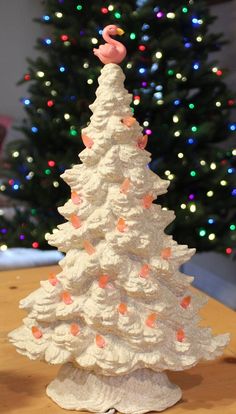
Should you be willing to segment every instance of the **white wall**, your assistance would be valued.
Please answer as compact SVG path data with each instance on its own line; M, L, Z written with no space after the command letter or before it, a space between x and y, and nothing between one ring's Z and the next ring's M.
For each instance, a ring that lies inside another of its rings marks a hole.
M33 50L36 38L42 36L42 26L32 21L33 17L38 17L42 15L42 6L40 0L0 0L0 114L11 115L14 119L18 120L22 119L24 112L21 104L18 99L26 94L25 87L21 86L16 86L17 82L27 70L27 66L26 57L31 56L37 56L38 52Z
M230 72L229 76L227 78L227 82L230 87L236 92L236 0L235 0L224 3L220 3L212 7L212 13L219 17L216 21L212 26L212 30L216 32L223 32L230 43L224 46L221 52L217 55L220 62L222 68L228 68Z

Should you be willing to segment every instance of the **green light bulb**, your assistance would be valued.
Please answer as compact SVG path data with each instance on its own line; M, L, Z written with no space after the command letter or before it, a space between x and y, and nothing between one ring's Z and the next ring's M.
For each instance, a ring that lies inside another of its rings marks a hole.
M75 129L71 129L70 131L70 135L75 136L77 136L78 133L77 132Z
M136 34L135 33L131 33L130 35L130 39L133 40L136 38Z
M183 7L182 10L183 13L187 13L188 12L188 8L187 7Z
M236 226L233 224L230 225L230 230L233 231L236 229Z
M206 230L205 229L201 229L199 232L199 234L202 238L203 237L206 235Z
M197 132L197 128L198 129L196 126L192 126L192 129L191 127L192 132Z
M194 177L197 175L196 171L192 170L190 173L191 176Z
M190 103L189 106L190 109L194 109L195 107L196 106L192 103Z
M175 73L174 72L172 69L169 69L167 73L168 73L169 76L171 76Z
M120 19L121 18L121 14L119 12L115 12L114 15L116 19Z
M80 5L77 5L76 9L79 11L81 11L83 7L83 6L79 4Z

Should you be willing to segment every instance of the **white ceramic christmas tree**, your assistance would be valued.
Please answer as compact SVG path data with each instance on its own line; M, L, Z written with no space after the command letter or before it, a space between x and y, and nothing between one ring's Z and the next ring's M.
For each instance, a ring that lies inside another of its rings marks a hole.
M169 382L165 370L182 370L192 367L202 358L213 359L221 354L229 339L228 334L212 336L210 328L198 327L199 318L198 311L205 302L205 296L193 294L189 287L193 278L180 273L179 267L193 255L194 249L179 245L163 231L174 218L174 214L152 203L157 196L166 192L169 183L152 173L148 167L150 155L145 149L147 137L142 135L142 128L132 116L130 105L133 97L124 89L124 75L118 63L125 55L124 46L109 40L109 36L123 33L115 26L107 26L103 36L112 44L101 47L95 52L105 65L101 72L95 101L90 107L93 113L90 124L81 132L86 149L80 153L81 163L66 171L62 177L72 189L71 199L58 211L68 220L48 236L49 243L66 254L60 262L61 272L40 283L41 287L19 303L20 307L29 311L23 325L8 335L19 352L33 359L45 360L48 364L64 364L57 377L47 388L47 394L62 407L67 409L84 410L101 413L112 407L125 414L139 414L151 411L161 411L177 402L181 397L181 389Z

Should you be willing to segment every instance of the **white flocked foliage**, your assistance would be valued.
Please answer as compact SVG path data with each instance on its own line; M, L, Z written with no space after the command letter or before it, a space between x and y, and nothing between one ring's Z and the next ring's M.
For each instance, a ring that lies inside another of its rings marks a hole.
M10 333L9 337L19 352L33 359L40 359L52 364L61 364L72 362L75 366L107 376L113 376L130 373L138 369L147 368L157 372L167 369L181 370L193 367L200 359L212 359L221 354L229 339L227 334L212 336L210 328L199 327L199 310L206 301L205 296L193 293L190 288L192 278L180 272L179 267L193 256L195 250L176 243L171 236L165 234L165 228L174 218L173 212L162 209L159 205L152 204L146 209L143 204L144 197L151 194L154 199L166 192L169 182L160 178L149 169L150 153L138 147L137 143L143 131L137 120L129 127L122 120L132 116L130 105L132 97L124 87L124 74L117 64L106 64L102 70L95 101L90 107L93 113L90 124L82 131L82 135L91 138L94 144L80 153L81 164L75 165L61 176L82 201L76 204L70 199L58 211L67 219L48 238L49 243L66 255L60 262L61 270L52 280L41 281L41 287L20 302L20 307L29 312L22 326ZM119 191L125 179L129 179L129 189L124 192ZM77 216L82 224L75 229L71 218ZM140 270L148 264L146 277L140 277ZM85 240L94 248L93 254L85 248ZM121 232L117 226L121 218L125 227ZM191 296L191 301L185 306L181 305L182 301ZM38 337L32 334L33 326L40 333ZM71 331L71 325L78 327L78 332ZM169 254L162 256L166 248ZM101 277L104 284L100 286Z

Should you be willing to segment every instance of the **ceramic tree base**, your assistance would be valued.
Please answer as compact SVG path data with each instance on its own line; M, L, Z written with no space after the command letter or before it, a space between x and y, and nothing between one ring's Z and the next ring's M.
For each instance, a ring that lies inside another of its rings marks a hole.
M103 413L113 408L124 414L140 414L152 411L162 411L176 403L181 398L182 393L179 387L170 383L167 376L164 372L157 373L149 369L139 369L129 374L120 376L108 376L96 375L91 372L76 368L73 364L69 363L63 366L60 370L57 378L50 383L47 388L47 395L61 407L68 410L89 411L95 413Z

